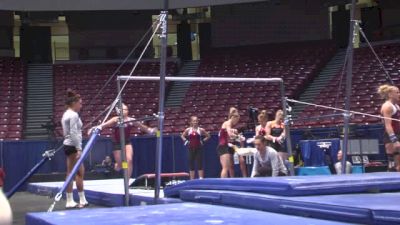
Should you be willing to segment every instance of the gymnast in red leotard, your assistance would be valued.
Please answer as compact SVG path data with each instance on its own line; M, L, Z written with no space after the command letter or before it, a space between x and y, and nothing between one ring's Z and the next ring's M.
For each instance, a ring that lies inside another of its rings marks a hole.
M203 128L199 127L199 120L197 116L190 116L190 127L185 129L181 136L184 143L188 148L189 152L188 153L190 175L190 179L195 179L195 164L197 164L198 173L199 179L204 178L203 161L203 144L210 138L210 134Z
M388 171L400 171L400 123L397 121L389 119L400 119L400 108L398 104L400 101L400 93L399 89L395 86L389 85L382 85L378 88L378 92L385 101L381 107L381 115L386 118L383 120L385 131L383 137L383 141L385 145L386 153L388 160Z
M133 169L133 159L134 151L130 140L131 134L131 130L136 127L145 133L150 134L154 134L157 130L157 128L152 128L148 127L140 122L135 120L134 118L129 117L129 110L127 106L123 104L124 127L125 141L126 161L128 165L128 177L131 178ZM122 167L121 151L122 147L120 144L120 134L118 125L120 120L119 116L115 116L106 122L100 125L101 128L112 127L114 132L113 139L113 152L114 158L116 162L114 168L116 171L120 171ZM89 129L89 134L91 131Z
M221 174L221 178L234 177L233 156L234 150L228 146L228 143L232 142L232 140L237 139L238 135L238 130L233 127L238 124L240 117L237 109L231 106L229 113L228 120L223 123L219 132L219 144L217 148L217 151L220 158L221 168L222 166Z

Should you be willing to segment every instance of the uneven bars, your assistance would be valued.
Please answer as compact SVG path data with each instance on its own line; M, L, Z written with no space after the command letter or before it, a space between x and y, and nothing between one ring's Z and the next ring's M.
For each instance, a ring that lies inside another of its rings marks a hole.
M165 77L165 81L179 81L183 82L187 81L196 82L251 82L274 83L279 83L280 87L281 96L282 104L282 109L284 113L285 121L285 130L286 142L288 150L290 169L289 167L290 175L294 176L293 159L289 124L290 123L286 122L287 118L287 111L286 102L287 104L285 93L284 84L282 78L249 78L227 77ZM153 76L126 76L122 75L117 77L118 81L124 80L124 81L128 80L145 81L159 81L161 77ZM158 193L160 189L159 184L155 188L155 192ZM160 176L159 171L156 171L156 177ZM162 138L162 134L156 138ZM154 197L156 199L158 195Z

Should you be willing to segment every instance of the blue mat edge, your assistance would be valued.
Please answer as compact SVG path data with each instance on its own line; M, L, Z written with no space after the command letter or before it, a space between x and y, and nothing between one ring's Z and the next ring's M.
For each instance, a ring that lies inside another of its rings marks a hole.
M324 187L317 186L323 184L329 184L329 181L317 181L318 178L327 178L328 176L303 176L285 177L263 178L227 178L223 179L217 178L210 178L199 180L192 180L179 184L165 188L164 191L165 197L172 197L179 198L179 192L182 190L225 190L254 192L264 194L269 194L283 196L303 196L314 195L337 194L360 193L386 191L400 190L400 176L397 176L398 180L394 180L394 173L381 172L379 173L371 173L367 175L364 174L335 176L329 175L329 177L340 180L334 185L328 185ZM298 182L299 179L304 179L306 178L313 181L309 183L305 182ZM262 187L268 185L268 189ZM384 175L391 175L385 177ZM345 177L345 179L339 179Z
M182 190L180 194L182 200L191 202L226 206L249 209L279 213L298 216L352 223L375 224L400 224L399 212L391 210L377 210L359 207L345 207L339 205L309 202L298 200L284 199L278 198L273 198L266 196L241 195L241 192L219 192L215 191L211 192L206 190Z
M117 207L124 206L124 194L116 194L101 192L90 190L85 190L86 197L90 204L99 205L109 207ZM28 192L44 196L54 196L58 193L59 189L58 187L51 187L34 184L28 184L27 189ZM130 200L130 206L149 205L154 204L154 198L140 195L130 194L129 198ZM159 198L158 203L166 204L183 202L178 198ZM78 200L78 194L76 189L74 189L74 198ZM65 198L65 192L62 197Z
M157 212L158 211L165 209L163 205L155 205L157 206L134 207L117 207L110 210L106 208L85 209L60 211L51 213L41 212L32 212L27 214L26 217L27 224L32 225L42 225L69 224L80 224L78 223L74 223L79 221L79 215L84 214L84 219L85 223L79 223L82 224L96 224L87 220L96 217L90 216L86 216L93 212L97 211L97 215L106 215L114 210L121 212L118 218L124 220L126 222L142 224L140 220L135 220L140 218L140 217L133 220L126 220L128 219L123 217L129 212L146 218L154 216L162 216L157 224L173 224L168 222L169 214L161 214ZM229 223L222 223L225 224L248 224L241 220L241 223L233 222L241 218L230 215L229 211L230 209L247 217L246 222L251 221L252 217L252 212L258 215L258 223L254 224L264 224L264 222L268 222L268 215L274 216L272 214L281 218L288 218L285 214L276 213L225 206L217 206L220 207L224 207L224 211L217 210L217 215L213 215L214 206L203 204L187 202L177 203L179 209L179 205L186 205L190 204L190 207L184 207L185 210L191 210L193 216L195 216L196 220L190 220L196 224L221 224L221 220L212 220L220 217L222 211L223 217L228 217L232 219ZM307 221L307 224L319 224L317 220L327 224L344 224L343 222L323 220L312 218L300 217L292 215L290 219L285 222L284 225L293 224L298 224L300 218L300 221ZM165 211L183 215L185 211L173 209L173 208L166 209ZM200 213L200 219L194 215L198 212L193 210L197 206L201 206ZM176 218L173 220L179 224L191 224L189 223L185 223L185 220L176 220ZM146 213L145 212L151 211L156 208L150 208L151 207L157 207L156 212ZM122 223L110 223L110 220L105 220L110 224L124 224ZM153 224L148 221L143 224ZM64 217L69 213L68 219ZM263 223L260 223L260 218L262 219ZM176 214L171 216L176 217ZM270 219L269 221L275 221Z

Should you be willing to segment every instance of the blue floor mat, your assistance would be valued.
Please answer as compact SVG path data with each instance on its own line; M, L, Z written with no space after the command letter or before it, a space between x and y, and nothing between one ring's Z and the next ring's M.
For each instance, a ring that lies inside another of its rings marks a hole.
M111 207L120 206L124 206L124 188L122 179L108 179L106 180L95 180L85 181L85 191L86 199L92 204ZM41 183L32 183L28 184L27 191L36 194L54 197L58 193L59 189L63 182L43 182ZM129 189L130 205L134 205L153 204L154 200L154 190L136 189ZM161 197L159 200L160 203L177 203L182 201L175 198L163 198L163 194L161 191ZM76 188L74 191L74 196L77 201L78 198Z
M171 224L176 225L198 225L202 224L206 225L221 224L263 224L286 225L294 224L299 225L334 225L345 224L338 222L308 218L299 217L273 213L228 207L193 203L175 203L177 204L147 206L129 207L105 208L93 209L73 210L48 213L29 213L26 217L26 225L73 225L77 224L82 225L90 224L103 225L120 224L163 225L167 225Z
M184 190L180 195L182 200L187 201L215 204L251 209L283 213L293 215L312 217L315 218L367 224L400 224L400 209L399 205L400 199L400 193L352 194L314 196L289 197L243 192L213 190Z
M391 173L385 172L383 173L352 174L337 176L306 176L284 177L252 178L225 178L227 179L214 178L198 180L191 180L165 189L164 193L166 197L179 197L179 192L183 190L226 190L268 194L284 196L298 196L317 195L334 194L357 193L393 191L400 190L400 176L396 173Z

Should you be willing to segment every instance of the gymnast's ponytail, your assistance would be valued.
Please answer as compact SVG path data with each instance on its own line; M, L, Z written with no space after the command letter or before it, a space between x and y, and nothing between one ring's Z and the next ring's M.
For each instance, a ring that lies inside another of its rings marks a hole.
M259 121L267 121L268 117L267 112L266 110L262 110L258 115L257 117Z
M377 93L383 98L386 100L389 99L389 93L395 90L397 90L397 87L396 87L392 85L385 84L380 86L379 87Z
M66 99L65 102L66 106L70 107L71 106L75 103L79 101L81 98L82 97L73 90L69 88L70 89L67 89Z
M234 116L239 116L239 114L237 108L233 107L231 107L229 111L228 119L229 117L229 119L233 117Z

